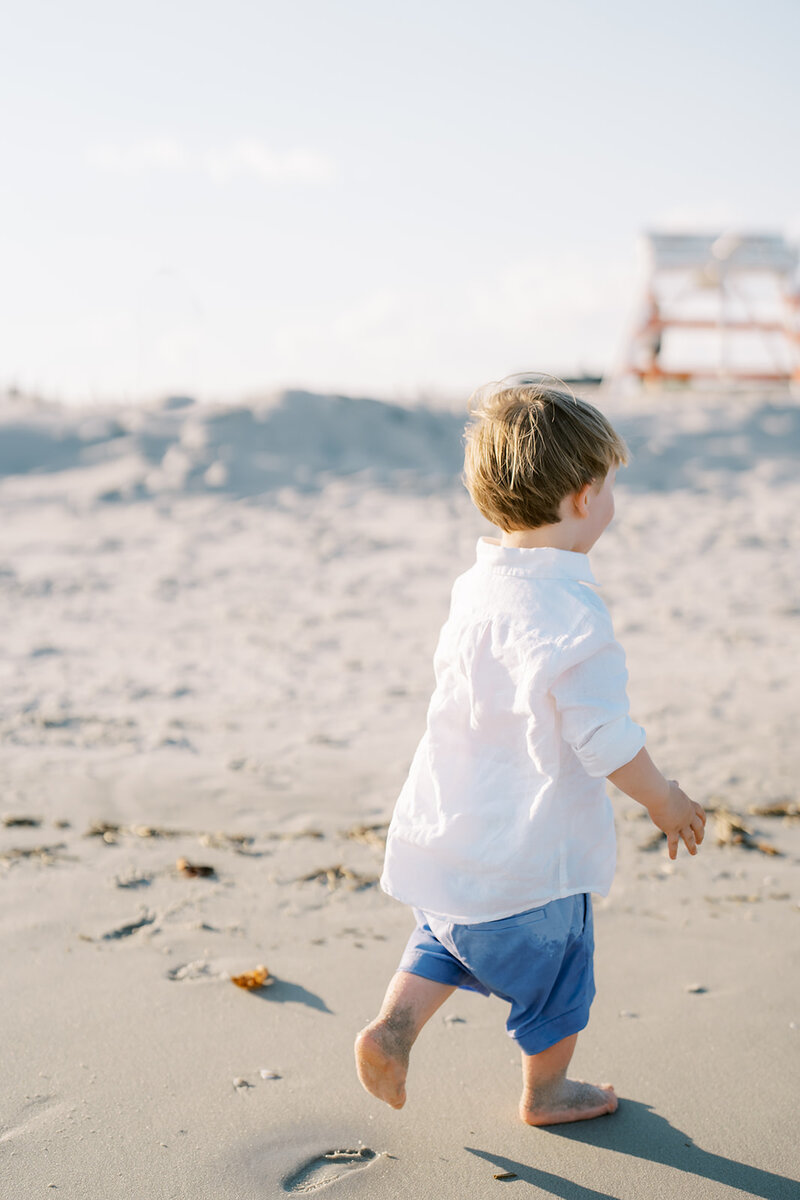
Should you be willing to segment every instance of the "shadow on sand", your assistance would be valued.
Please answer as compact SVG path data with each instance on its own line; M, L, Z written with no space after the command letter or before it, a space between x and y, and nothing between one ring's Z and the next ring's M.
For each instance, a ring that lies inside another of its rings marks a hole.
M689 1135L675 1128L646 1104L625 1099L612 1120L603 1119L549 1127L543 1131L551 1135L637 1158L646 1163L661 1164L701 1180L705 1179L769 1200L797 1200L800 1190L797 1180L706 1151L694 1144ZM500 1171L513 1172L520 1179L562 1200L618 1200L617 1196L581 1184L494 1152L466 1146L467 1151L490 1163ZM674 1178L675 1195L682 1192L681 1179ZM648 1177L643 1170L642 1195Z
M251 993L266 1002L289 1003L299 1003L321 1012L333 1014L321 997L302 986L282 979L277 979L270 987Z

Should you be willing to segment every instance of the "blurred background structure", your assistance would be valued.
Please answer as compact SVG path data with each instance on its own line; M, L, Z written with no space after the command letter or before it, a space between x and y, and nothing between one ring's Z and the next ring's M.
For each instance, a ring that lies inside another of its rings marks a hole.
M728 233L718 234L653 232L646 234L647 270L641 313L634 324L618 373L651 383L712 381L717 384L744 383L786 384L800 381L800 280L797 273L799 252L780 234Z

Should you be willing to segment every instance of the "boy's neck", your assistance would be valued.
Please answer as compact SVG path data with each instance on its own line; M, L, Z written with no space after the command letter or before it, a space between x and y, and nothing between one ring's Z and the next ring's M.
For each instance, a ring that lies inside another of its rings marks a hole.
M504 547L521 548L553 548L569 551L575 551L579 538L569 522L562 521L558 523L536 528L501 532L500 544Z

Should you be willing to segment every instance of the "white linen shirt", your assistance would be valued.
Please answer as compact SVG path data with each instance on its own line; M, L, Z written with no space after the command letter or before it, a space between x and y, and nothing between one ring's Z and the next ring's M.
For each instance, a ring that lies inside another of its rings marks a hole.
M605 777L634 758L645 742L645 733L629 716L624 653L614 637L609 612L593 588L594 580L586 555L552 548L509 548L484 537L478 541L476 564L455 581L449 616L441 632L434 660L436 684L428 711L426 731L418 747L390 823L381 887L398 900L448 921L467 923L497 920L568 895L585 892L608 894L617 857L612 808L605 790Z

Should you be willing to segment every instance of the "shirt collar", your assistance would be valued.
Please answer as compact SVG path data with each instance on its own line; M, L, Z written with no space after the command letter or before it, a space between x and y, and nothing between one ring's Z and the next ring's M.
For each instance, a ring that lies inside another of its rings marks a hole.
M500 573L528 578L570 579L597 585L586 554L547 547L525 548L505 547L490 539L481 536L477 543L477 563Z

